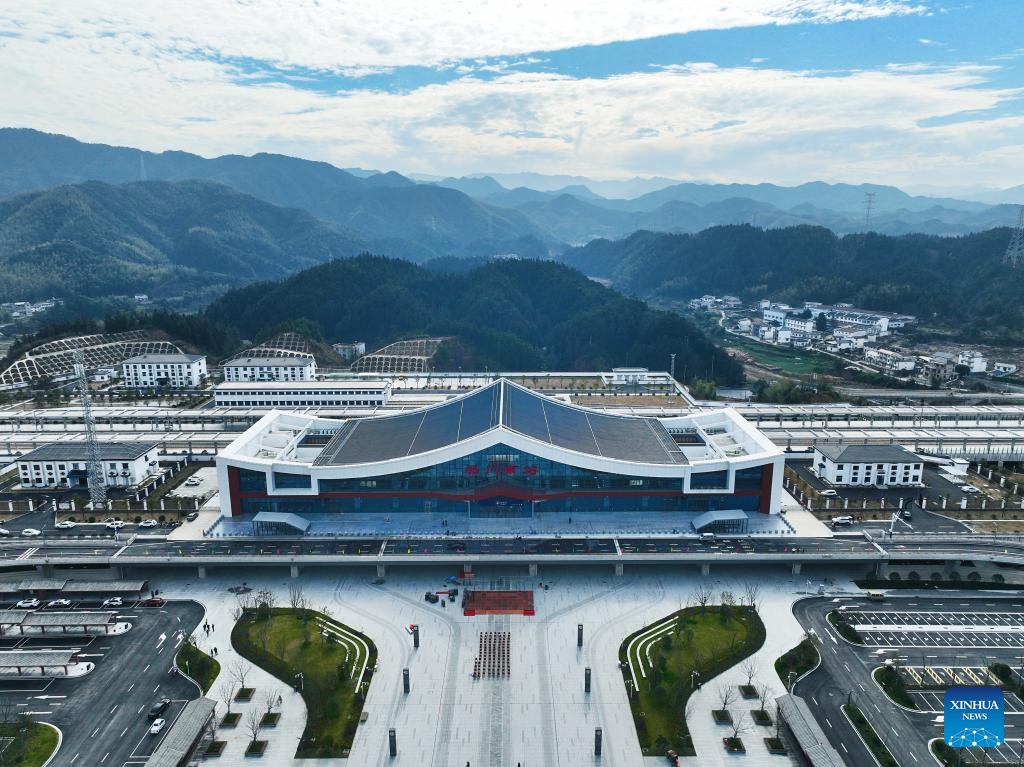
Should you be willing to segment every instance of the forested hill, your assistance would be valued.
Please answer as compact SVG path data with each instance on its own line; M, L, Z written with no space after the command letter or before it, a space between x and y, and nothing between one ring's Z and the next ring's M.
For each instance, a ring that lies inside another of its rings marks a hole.
M98 296L146 293L155 298L191 296L196 305L234 287L256 280L279 277L334 258L356 255L366 246L340 227L321 222L306 212L274 206L220 184L203 181L145 182L116 186L93 182L0 199L0 299L23 300L52 296Z
M885 236L872 233L840 237L823 228L806 226L764 230L749 226L727 226L708 229L699 233L679 235L640 232L619 241L598 240L564 254L564 261L589 275L610 279L614 287L628 294L665 299L686 299L706 294L732 294L747 298L769 297L781 301L851 302L859 307L908 313L982 337L1006 340L1021 339L1024 326L1024 268L1011 269L1001 264L1010 236L1009 229L996 229L960 238L922 235Z
M354 259L334 261L306 270L277 283L257 284L229 292L207 308L208 318L236 327L244 337L259 337L271 329L295 324L331 339L365 339L368 348L416 334L453 335L460 339L445 361L445 369L538 370L548 369L607 370L614 366L637 365L665 370L672 353L677 353L676 370L688 377L705 376L713 370L719 382L738 383L743 376L739 365L707 340L690 322L675 314L651 310L641 301L624 297L563 265L535 260L503 260L487 264L460 275L429 270L404 261L364 255Z

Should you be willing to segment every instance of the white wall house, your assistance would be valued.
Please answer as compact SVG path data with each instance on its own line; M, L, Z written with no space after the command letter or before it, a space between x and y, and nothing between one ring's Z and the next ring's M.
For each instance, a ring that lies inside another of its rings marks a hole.
M815 332L815 323L814 319L804 318L792 315L785 317L784 327L796 332L808 334Z
M225 382L272 381L316 381L317 366L314 357L308 354L297 353L294 357L247 357L235 359L221 364Z
M893 487L917 486L922 482L923 461L913 453L899 445L874 445L818 443L814 450L813 469L823 479L834 486L868 486L883 485Z
M52 443L38 447L20 457L17 462L20 483L23 488L44 487L58 487L87 488L88 459L86 446L81 443ZM157 468L158 446L153 444L108 442L98 444L104 481L108 487L130 487L138 484Z
M124 384L130 388L151 388L161 386L173 388L193 388L199 386L205 381L207 374L206 356L183 354L145 354L127 359L122 365Z
M287 409L300 408L384 407L390 399L392 385L390 381L354 381L274 382L245 382L223 383L214 388L215 405L219 407L246 407Z
M987 360L981 353L971 350L965 350L958 353L957 365L964 365L969 368L971 373L986 373L988 366Z
M875 348L865 347L864 352L865 361L882 368L894 371L904 371L909 372L914 370L917 362L915 357L901 354L885 348Z

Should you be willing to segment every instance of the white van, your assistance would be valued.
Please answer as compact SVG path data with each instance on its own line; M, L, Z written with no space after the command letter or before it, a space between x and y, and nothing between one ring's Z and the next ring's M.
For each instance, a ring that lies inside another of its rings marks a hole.
M712 541L716 540L716 534L712 532L704 532L699 535L699 541Z
M838 516L831 519L831 524L834 526L847 526L853 524L854 520L852 516Z

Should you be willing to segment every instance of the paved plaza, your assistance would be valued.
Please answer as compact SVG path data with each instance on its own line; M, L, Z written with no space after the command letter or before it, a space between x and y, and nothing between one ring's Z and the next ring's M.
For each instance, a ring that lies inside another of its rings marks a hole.
M375 584L370 570L309 569L298 580L312 604L373 638L379 650L379 664L366 705L367 721L359 728L348 766L413 765L511 767L577 767L588 763L632 767L643 762L617 662L618 646L627 635L685 605L692 590L701 583L739 595L751 580L762 586L760 610L767 628L766 644L756 655L759 678L780 695L784 690L772 667L776 658L799 642L803 632L790 610L792 602L806 592L807 574L793 578L782 569L724 568L705 579L694 568L647 568L618 577L597 568L543 568L539 577L527 578L520 568L480 568L473 580L478 588L534 589L536 616L463 616L461 610L425 603L424 590L440 588L451 571L443 568L398 569L381 584ZM244 581L251 589L272 588L283 601L292 582L282 570L220 570L201 580L178 571L154 572L153 582L169 597L192 597L205 605L212 633L196 630L200 648L217 647L222 667L234 660L229 637L236 600L227 589ZM760 729L751 725L745 734L746 756L726 755L721 744L727 728L714 725L710 713L718 683L743 684L745 677L737 666L697 692L690 725L699 757L683 761L693 765L780 765L788 760L767 754ZM257 688L257 701L270 689L282 690L281 723L261 736L271 742L263 763L315 767L317 761L292 759L306 717L300 696L257 668L246 683ZM509 676L475 679L472 674L482 632L508 632ZM249 765L243 754L249 736L241 730L221 730L218 737L230 741L218 762L223 765ZM393 760L387 756L388 728L396 728L399 755ZM603 729L603 756L593 757L594 728ZM420 625L421 647L415 651L406 625ZM404 695L401 685L402 668L410 669L411 693ZM584 669L593 669L593 692L584 694ZM576 646L577 624L584 625L584 647ZM734 704L737 713L752 707L749 702ZM649 764L664 764L664 757L651 758ZM856 592L851 583L838 588ZM225 708L218 702L218 718Z

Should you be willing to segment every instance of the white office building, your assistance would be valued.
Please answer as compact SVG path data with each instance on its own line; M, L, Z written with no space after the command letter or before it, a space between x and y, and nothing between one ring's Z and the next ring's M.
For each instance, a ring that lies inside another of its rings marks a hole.
M199 386L205 381L207 374L206 356L183 354L144 354L127 359L122 365L122 376L126 387L139 389L160 387L181 388L193 388Z
M84 443L53 443L41 446L18 458L18 473L22 488L57 487L84 488L88 486L88 459L87 448ZM131 487L138 484L157 469L158 445L144 443L130 443L102 442L98 444L104 481L107 487Z
M225 382L276 381L315 381L317 370L316 362L312 354L297 353L293 356L285 357L242 357L223 363L222 368Z
M306 408L384 407L391 397L391 381L347 381L279 382L237 382L220 384L214 388L215 405L219 407L246 407L283 409Z
M835 486L874 486L901 487L918 485L922 482L923 460L902 446L896 445L876 445L819 443L814 448L813 469L820 477Z

